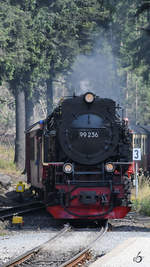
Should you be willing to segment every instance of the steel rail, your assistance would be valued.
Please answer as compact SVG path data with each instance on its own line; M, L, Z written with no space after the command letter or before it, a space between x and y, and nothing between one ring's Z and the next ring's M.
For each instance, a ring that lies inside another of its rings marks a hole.
M43 244L36 247L28 251L17 257L16 258L9 261L1 266L2 267L13 267L24 262L28 259L30 258L41 250L47 245L51 243L55 240L60 237L66 232L70 230L72 228L68 225L67 225L53 237L47 241L43 243Z
M8 208L0 209L0 220L3 220L11 217L15 215L23 214L27 213L31 211L40 210L38 209L43 209L45 206L42 202L38 201L39 202L32 202L20 205L19 205L12 207Z
M82 264L86 260L91 258L92 256L91 257L91 253L90 251L94 243L102 238L107 231L108 229L108 221L105 226L106 227L102 227L102 228L99 235L98 236L95 240L93 240L91 244L85 249L76 255L72 258L61 265L58 267L74 267L79 265L77 264Z

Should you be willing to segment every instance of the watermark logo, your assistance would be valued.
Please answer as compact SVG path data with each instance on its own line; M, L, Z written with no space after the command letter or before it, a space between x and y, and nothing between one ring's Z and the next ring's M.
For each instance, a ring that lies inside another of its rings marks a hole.
M143 257L139 254L141 254L141 250L140 252L138 252L137 256L133 258L133 261L137 263L140 263L143 259Z

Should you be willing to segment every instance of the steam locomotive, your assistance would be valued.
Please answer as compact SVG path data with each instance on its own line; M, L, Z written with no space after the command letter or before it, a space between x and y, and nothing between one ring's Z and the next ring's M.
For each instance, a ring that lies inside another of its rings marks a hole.
M119 108L113 100L99 97L88 91L85 95L69 97L62 101L46 119L37 123L29 128L26 132L26 165L28 181L32 186L38 195L42 198L46 205L48 211L55 219L110 219L123 218L130 210L130 170L132 154L132 142L130 132L126 123L119 115Z

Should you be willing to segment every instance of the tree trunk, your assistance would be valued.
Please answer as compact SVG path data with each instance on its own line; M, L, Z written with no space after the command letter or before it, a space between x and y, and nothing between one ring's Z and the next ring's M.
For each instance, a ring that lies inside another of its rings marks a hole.
M52 112L53 108L53 81L51 78L46 81L47 87L46 95L47 99L47 115L48 115Z
M24 91L22 91L16 90L15 96L16 112L16 132L15 149L15 162L17 167L21 169L24 169L25 165L25 132L24 134L25 126L25 98Z
M30 126L35 122L34 119L34 105L31 97L30 99L28 95L26 95L25 98L25 115L26 129Z

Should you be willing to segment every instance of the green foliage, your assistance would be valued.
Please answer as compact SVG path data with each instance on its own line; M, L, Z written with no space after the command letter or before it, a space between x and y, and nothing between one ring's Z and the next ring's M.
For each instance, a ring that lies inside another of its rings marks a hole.
M136 199L132 197L133 198L132 201L132 206L133 210L134 210L140 213L145 215L150 216L150 186L146 179L145 180L142 184L139 184L139 190L137 199ZM143 179L145 178L143 177L142 177Z
M150 216L150 196L147 200L147 198L142 200L141 204L140 202L141 207L140 210L141 214L143 214L149 216Z
M149 5L144 5L142 0L123 0L119 1L85 0L27 0L23 1L17 0L1 0L0 11L0 55L0 82L5 81L9 82L12 91L25 90L28 96L38 95L40 85L45 85L47 80L53 79L59 75L66 76L71 70L76 57L80 54L90 55L94 48L99 35L105 37L96 52L100 54L104 53L111 61L111 50L116 57L114 64L117 69L117 75L112 73L110 83L115 89L114 76L118 75L121 84L120 89L124 100L123 102L127 112L126 112L132 122L140 122L148 123L150 117L149 114L150 107L149 78L150 52L149 48L150 44L150 38L149 31L142 30L149 26ZM142 108L146 105L146 109Z
M15 118L15 114L14 109L15 105L13 96L7 88L7 87L6 83L5 86L1 86L0 89L0 111L1 109L0 116L1 128L0 133L8 132L10 128L12 133L14 132Z
M142 6L143 2L142 0L138 0L134 1L132 0L128 1L122 0L115 7L115 11L113 14L112 28L113 36L113 40L115 44L112 49L119 60L119 67L118 69L120 77L122 81L122 94L125 100L124 105L126 109L126 114L129 118L132 123L148 124L149 122L150 99L149 96L149 71L150 59L149 52L150 38L147 34L143 29L148 26L149 20L149 13L144 7L142 12L140 6Z
M18 7L20 6L11 6L9 1L2 1L0 8L0 29L3 37L0 43L1 53L2 54L0 60L1 77L6 81L10 82L13 90L17 88L23 89L23 88L28 80L29 75L32 69L32 65L34 61L34 57L30 55L29 48L28 40L32 39L32 33L29 29L32 22L31 18L31 14L25 12ZM30 60L30 65L29 63Z
M14 163L14 152L13 148L9 147L6 147L2 145L0 147L0 168L1 172L7 171L8 172L14 173L18 172L16 171L16 167Z
M133 203L133 210L134 210L140 213L141 214L148 216L150 216L150 195L149 198L145 198L140 201L138 200L134 200Z
M0 47L2 52L2 56L0 60L1 78L10 82L11 86L14 91L17 89L30 91L34 88L38 86L39 81L48 79L50 76L55 77L59 73L66 73L70 68L74 60L75 56L83 50L85 52L91 50L93 44L94 36L98 30L99 27L103 27L108 24L109 12L104 5L102 6L103 1L91 0L82 1L78 0L76 1L66 0L48 1L30 0L21 1L3 0L0 9L0 32L2 35L2 39L0 43Z

